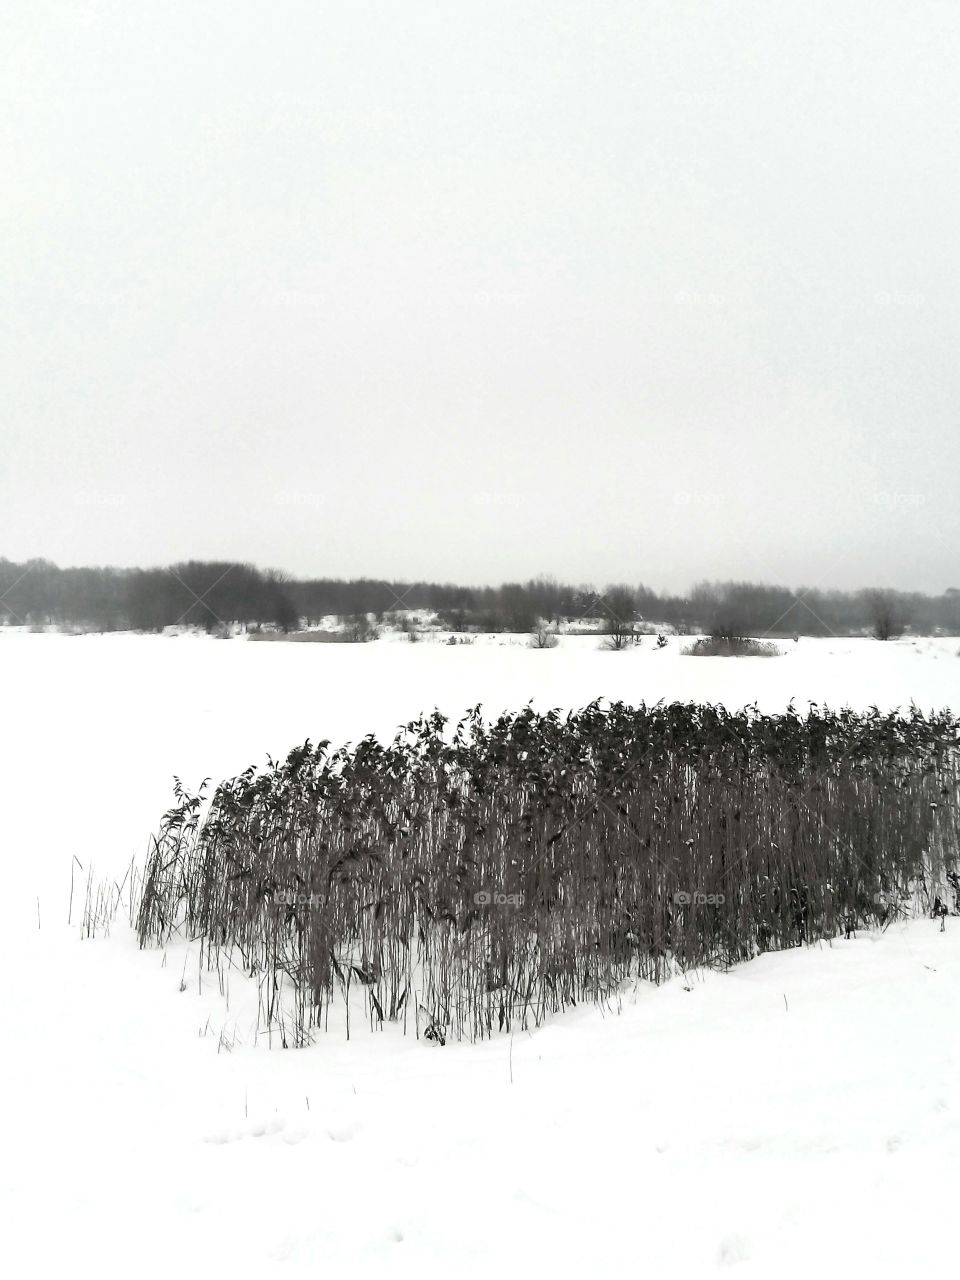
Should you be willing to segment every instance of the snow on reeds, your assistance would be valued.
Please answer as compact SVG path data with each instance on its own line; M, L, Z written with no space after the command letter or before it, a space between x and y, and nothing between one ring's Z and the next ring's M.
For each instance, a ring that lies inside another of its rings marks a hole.
M951 715L835 712L812 705L806 716L683 704L631 707L593 704L568 716L524 710L486 725L477 707L453 728L438 712L408 725L389 746L371 737L331 753L328 742L298 747L285 759L221 783L209 798L177 788L175 806L163 817L140 888L137 923L141 946L182 933L205 940L207 964L219 970L223 954L259 979L263 1026L278 1029L282 1044L308 1044L335 1004L362 1009L371 1028L392 1020L433 1039L474 1039L534 1025L567 1006L615 999L625 984L696 966L728 966L762 952L884 924L902 910L943 910L947 885L957 886L959 724Z

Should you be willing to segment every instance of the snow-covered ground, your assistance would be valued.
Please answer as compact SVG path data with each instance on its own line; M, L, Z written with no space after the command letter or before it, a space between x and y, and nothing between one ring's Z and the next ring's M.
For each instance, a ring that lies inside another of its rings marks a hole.
M700 974L624 995L620 1008L574 1010L534 1034L434 1049L396 1032L356 1030L349 1044L333 1033L305 1052L255 1047L242 980L233 978L229 1002L198 969L196 945L140 953L122 923L108 940L80 941L76 926L85 871L121 876L169 803L174 772L190 784L232 773L309 737L340 743L372 731L382 735L434 705L454 717L480 701L490 714L534 700L536 707L579 707L594 698L709 700L770 710L807 703L960 708L958 640L802 640L777 659L692 659L680 655L678 641L611 654L586 637L540 653L515 644L257 644L192 637L0 635L5 918L0 1016L5 1032L1 1251L9 1274L202 1275L312 1274L338 1266L362 1275L609 1274L787 1276L908 1275L955 1266L952 1213L960 1169L960 922L910 921L883 934L765 957L728 975ZM72 859L79 863L73 929L66 928Z

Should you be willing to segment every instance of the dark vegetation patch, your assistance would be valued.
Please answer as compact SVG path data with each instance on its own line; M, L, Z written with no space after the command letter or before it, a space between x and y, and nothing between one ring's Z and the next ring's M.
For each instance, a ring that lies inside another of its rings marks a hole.
M771 642L746 637L732 636L712 636L699 638L683 650L685 656L718 657L773 657L780 656L781 650Z
M238 963L259 979L264 1026L278 1026L283 1044L306 1044L327 1021L331 1005L360 990L371 1027L390 1021L435 1028L437 1036L474 1039L539 1024L550 1014L585 1001L606 1002L638 979L660 980L679 967L728 966L764 952L886 924L904 910L957 911L959 722L951 715L834 712L816 707L777 716L698 705L593 705L567 716L526 710L485 725L477 707L454 728L437 713L412 723L386 747L371 736L335 751L307 742L286 758L219 784L208 801L177 786L176 804L163 819L145 874L137 921L142 946L182 933L205 939L207 964Z

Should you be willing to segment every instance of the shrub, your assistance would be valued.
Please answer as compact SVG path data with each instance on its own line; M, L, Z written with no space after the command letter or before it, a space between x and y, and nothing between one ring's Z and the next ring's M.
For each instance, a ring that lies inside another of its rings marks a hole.
M555 632L546 628L540 627L533 632L530 638L529 644L531 648L538 649L551 649L556 648L559 642Z
M379 638L379 632L370 622L368 615L364 612L357 612L344 620L345 624L344 637L347 642L362 643Z
M681 651L686 656L721 657L773 657L781 655L781 650L772 643L749 638L735 637L711 636L698 638L694 643Z

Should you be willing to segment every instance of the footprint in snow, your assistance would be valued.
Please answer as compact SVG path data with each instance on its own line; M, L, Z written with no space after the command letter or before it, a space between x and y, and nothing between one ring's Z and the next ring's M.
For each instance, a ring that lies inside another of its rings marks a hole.
M239 1141L251 1136L257 1138L274 1135L282 1131L285 1126L285 1121L277 1116L269 1121L259 1122L241 1129L227 1129L215 1130L204 1137L205 1142L217 1145Z
M218 1145L236 1141L242 1136L239 1131L233 1130L220 1130L207 1134L203 1139L206 1143Z
M258 1123L250 1128L249 1133L255 1137L261 1137L275 1134L282 1131L285 1126L285 1121L278 1117L262 1122Z
M341 1143L349 1141L354 1137L359 1130L360 1126L358 1122L347 1122L327 1129L327 1134L330 1139L335 1142Z
M722 1239L718 1249L717 1260L718 1266L733 1266L746 1261L751 1257L751 1250L749 1240L745 1236L738 1234L730 1234Z

